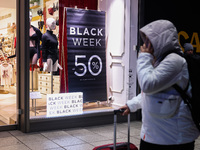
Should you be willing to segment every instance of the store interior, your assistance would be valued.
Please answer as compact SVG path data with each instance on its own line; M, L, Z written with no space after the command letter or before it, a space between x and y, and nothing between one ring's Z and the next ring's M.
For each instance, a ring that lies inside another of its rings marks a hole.
M16 4L15 0L8 0L0 4L0 125L4 125L15 124L16 122L16 57L14 57L15 53L16 43Z

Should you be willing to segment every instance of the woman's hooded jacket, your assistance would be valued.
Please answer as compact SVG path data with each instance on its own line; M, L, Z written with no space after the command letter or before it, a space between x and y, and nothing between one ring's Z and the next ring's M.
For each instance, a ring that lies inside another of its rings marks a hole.
M177 84L184 89L187 87L189 80L189 76L187 67L187 63L185 59L176 53L182 53L178 40L178 36L177 31L175 27L170 21L164 20L159 20L151 23L147 25L140 29L141 38L145 41L147 36L150 41L153 47L154 51L154 56L149 53L140 53L137 62L137 70L138 80L142 93L127 102L129 109L133 112L138 109L142 108L142 121L143 123L141 131L141 137L144 141L156 144L167 145L179 144L188 143L193 141L199 136L199 132L193 122L190 111L184 103L180 96L172 86L172 85Z

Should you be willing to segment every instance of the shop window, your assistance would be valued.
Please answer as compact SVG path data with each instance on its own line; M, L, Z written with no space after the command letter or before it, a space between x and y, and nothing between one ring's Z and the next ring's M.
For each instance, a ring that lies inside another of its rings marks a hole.
M137 52L129 50L137 45L137 41L131 39L137 39L137 1L111 0L57 0L30 0L30 18L31 22L30 31L30 109L30 118L33 119L88 114L93 113L110 112L126 103L127 99L131 99L135 95L136 81L136 77L135 64ZM134 19L129 20L127 19L134 14ZM134 59L129 62L130 57Z
M46 112L47 102L46 103L47 94L54 94L60 92L60 79L58 66L59 64L59 48L58 44L59 40L59 25L58 27L59 19L59 0L30 0L30 14L29 16L31 24L29 32L30 32L30 43L29 47L30 53L30 117L36 116L40 117L42 116L46 116ZM50 24L54 24L52 29ZM48 55L50 51L51 55ZM53 48L52 46L53 43Z
M17 122L17 116L16 95L16 57L15 53L16 45L16 0L12 0L8 2L4 2L0 4L0 126L10 125L18 123Z
M107 91L106 46L106 19L104 11L97 11L97 0L76 0L70 1L60 0L30 0L30 18L31 22L30 33L30 109L30 118L32 119L61 116L65 116L113 110L111 103L112 101L108 99Z

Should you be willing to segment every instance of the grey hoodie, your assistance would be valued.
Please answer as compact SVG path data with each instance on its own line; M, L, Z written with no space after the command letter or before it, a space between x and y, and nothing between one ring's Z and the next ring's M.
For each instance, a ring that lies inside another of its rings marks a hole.
M191 114L187 107L182 100L180 96L172 86L172 85L176 83L184 89L187 86L189 77L188 73L187 64L184 58L174 53L167 55L160 63L159 61L155 67L154 62L154 58L151 54L147 53L140 53L137 62L137 67L138 81L141 87L142 93L127 102L128 106L132 113L138 109L142 108L142 121L141 138L145 141L156 144L167 145L182 144L191 142L195 140L199 135L199 131L194 124L192 119ZM148 37L152 44L154 49L154 54L157 60L162 57L163 54L170 51L174 49L181 51L178 40L177 33L176 29L172 23L166 20L159 20L151 23L147 25L140 30L142 37L145 42L145 35Z
M146 38L145 35L146 35L151 42L154 49L154 55L158 61L165 53L166 53L172 50L177 50L181 52L182 52L179 44L177 31L175 26L169 21L165 20L157 20L159 21L155 21L147 25L140 29L140 35L144 42Z

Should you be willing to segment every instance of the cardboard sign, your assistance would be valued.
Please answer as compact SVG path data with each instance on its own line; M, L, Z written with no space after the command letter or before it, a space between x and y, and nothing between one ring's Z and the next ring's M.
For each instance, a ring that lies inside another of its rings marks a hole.
M83 93L81 92L73 92L75 93L71 93L53 94L47 94L47 117L67 116L68 115L82 114L83 112Z

